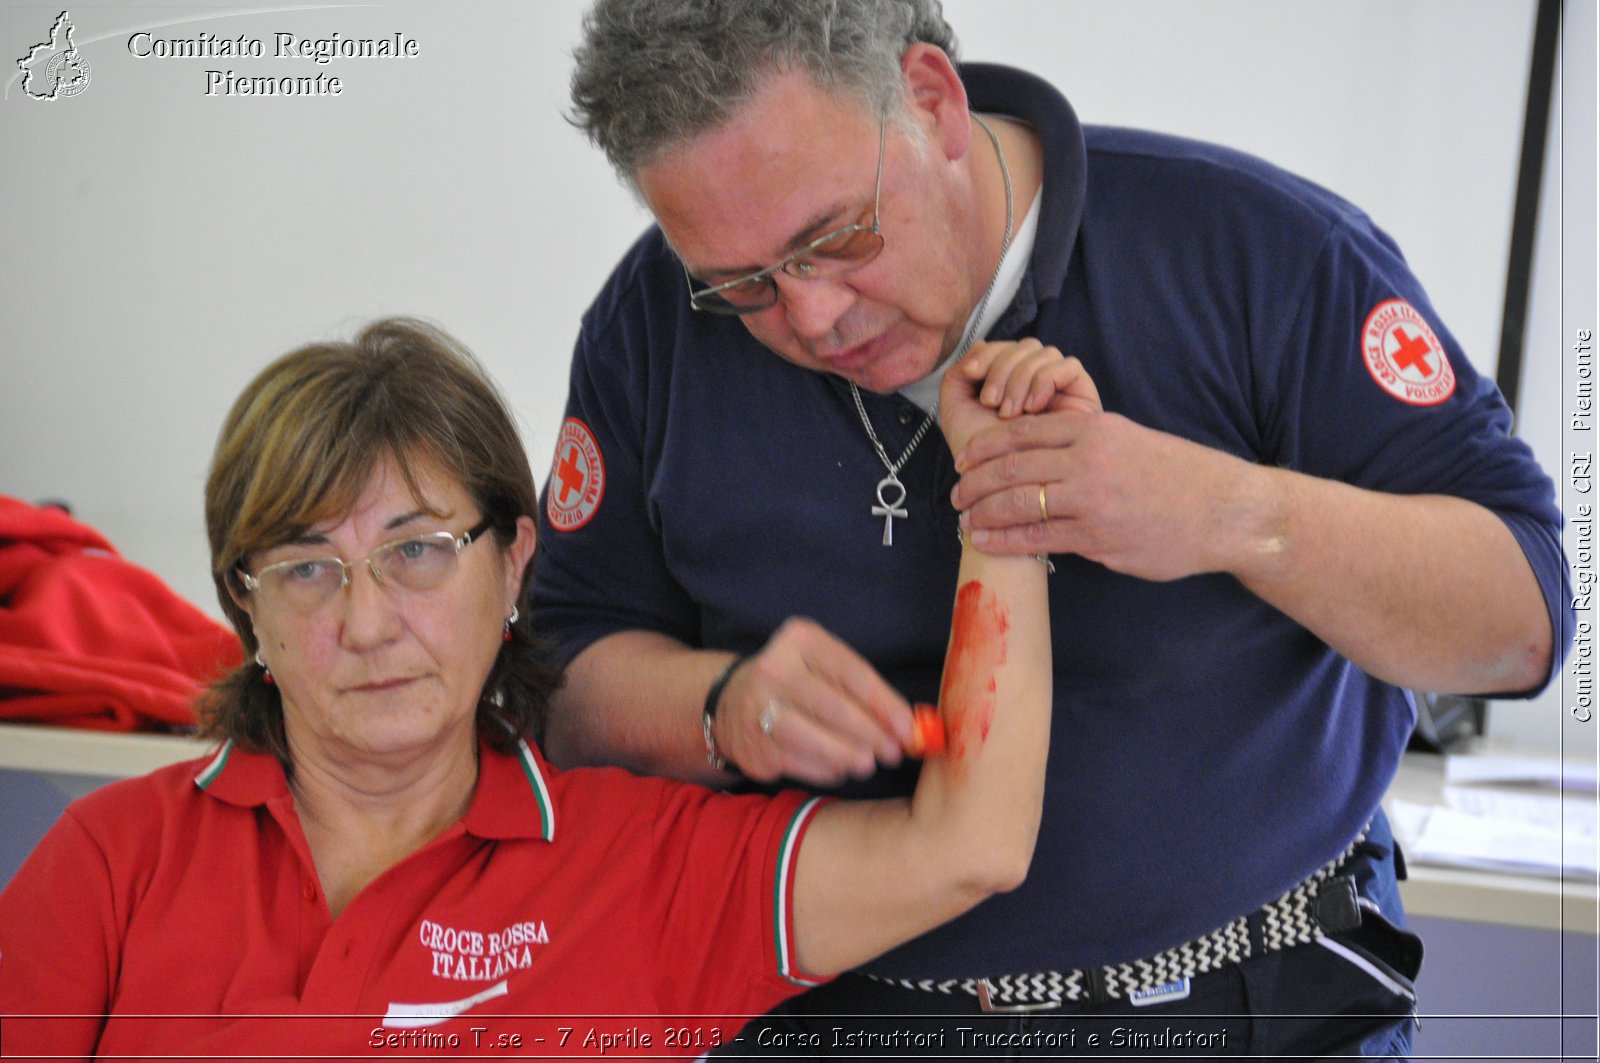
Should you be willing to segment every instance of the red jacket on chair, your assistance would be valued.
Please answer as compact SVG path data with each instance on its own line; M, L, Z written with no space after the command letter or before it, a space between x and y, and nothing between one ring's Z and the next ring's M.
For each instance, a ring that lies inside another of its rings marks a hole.
M102 535L62 511L0 496L0 720L27 720L66 726L112 730L184 729L195 724L193 701L204 683L241 663L241 649L234 633L173 592L157 576L124 560Z

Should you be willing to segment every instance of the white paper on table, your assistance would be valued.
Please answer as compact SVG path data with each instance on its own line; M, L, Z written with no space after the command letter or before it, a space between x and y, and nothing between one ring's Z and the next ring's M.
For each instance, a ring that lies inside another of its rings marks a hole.
M1586 841L1593 845L1600 837L1600 811L1595 802L1582 795L1531 793L1476 787L1447 786L1441 791L1445 807L1470 815L1512 819L1533 828L1565 834L1568 841Z
M1453 754L1445 757L1445 781L1450 784L1495 783L1528 783L1583 792L1594 793L1600 783L1600 773L1595 762L1573 758L1562 762L1558 759L1477 754Z
M1600 867L1592 822L1586 832L1580 813L1577 829L1565 830L1549 819L1548 810L1538 814L1544 819L1526 819L1505 805L1495 814L1479 814L1445 806L1424 805L1396 799L1392 804L1393 823L1403 843L1407 859L1416 862L1547 875L1593 876ZM1556 815L1564 818L1564 810L1557 809Z

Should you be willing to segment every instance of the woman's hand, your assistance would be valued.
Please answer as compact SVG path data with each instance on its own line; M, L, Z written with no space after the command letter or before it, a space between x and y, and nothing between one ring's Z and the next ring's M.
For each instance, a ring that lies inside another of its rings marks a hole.
M1015 341L980 342L946 372L940 395L940 423L952 453L959 456L972 436L984 428L1021 415L1050 411L1097 412L1103 409L1097 389L1078 359L1066 357L1057 347L1046 346L1033 337Z

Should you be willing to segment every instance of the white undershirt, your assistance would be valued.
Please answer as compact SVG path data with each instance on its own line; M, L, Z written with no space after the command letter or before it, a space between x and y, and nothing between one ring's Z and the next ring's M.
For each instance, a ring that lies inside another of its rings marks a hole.
M1016 296L1036 241L1043 191L1041 185L998 266L992 292L983 309L983 315L972 335L983 338L997 323ZM959 354L959 350L954 352L926 376L899 389L899 393L929 413L936 407L942 374ZM969 316L963 336L971 329L973 318Z

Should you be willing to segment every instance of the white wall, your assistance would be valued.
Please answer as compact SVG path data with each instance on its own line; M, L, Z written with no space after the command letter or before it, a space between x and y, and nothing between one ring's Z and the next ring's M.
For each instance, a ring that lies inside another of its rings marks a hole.
M309 339L346 334L374 315L406 311L439 320L485 359L522 416L535 468L544 473L564 397L566 364L580 311L646 219L599 158L560 117L581 0L485 0L447 5L394 0L335 8L161 7L122 3L72 7L78 43L93 79L81 95L46 103L25 98L9 61L46 35L60 7L9 3L0 13L0 84L0 358L0 494L66 499L128 555L213 612L201 520L201 491L210 446L229 400L269 358ZM1056 80L1088 122L1145 126L1215 140L1261 154L1324 183L1365 207L1398 239L1475 362L1493 371L1534 4L1525 0L946 0L966 58L1011 60ZM367 38L400 32L420 42L417 59L312 62L269 58L274 32ZM343 94L315 99L205 97L206 68L256 75L339 75ZM268 59L136 59L126 42L139 29L161 36L245 35L266 40ZM1559 397L1529 395L1524 417L1538 421Z
M269 358L307 340L345 334L374 316L402 311L434 318L484 357L522 414L541 473L554 439L577 318L615 258L646 221L600 159L559 116L581 6L571 3L382 4L218 17L172 25L195 9L133 5L74 7L78 46L92 65L92 84L78 97L46 103L24 98L14 77L0 103L0 240L10 251L0 263L0 347L7 369L0 391L0 493L66 499L132 558L156 570L184 595L216 611L206 567L200 495L210 448L229 401ZM141 28L161 36L246 35L272 41L273 32L373 37L399 31L419 40L421 56L408 60L136 59L125 44ZM206 98L206 68L276 76L333 73L344 80L342 95L322 98ZM46 33L59 7L5 7L3 54L9 58Z
M1562 104L1561 77L1557 75L1551 104L1552 124L1544 161L1546 180L1542 189L1534 258L1534 279L1530 302L1526 339L1529 355L1539 352L1545 357L1532 357L1525 363L1522 384L1525 393L1517 431L1534 449L1561 489L1563 471L1562 440L1563 433L1561 336L1559 279L1561 247L1561 202L1559 177L1563 153L1563 140L1558 134ZM1554 747L1563 715L1561 683L1555 683L1534 701L1497 703L1490 707L1490 732L1522 745Z
M1522 381L1523 399L1518 431L1556 479L1566 513L1578 502L1594 503L1594 498L1577 493L1566 467L1572 453L1594 453L1594 443L1569 426L1576 393L1576 356L1571 347L1577 328L1595 329L1597 302L1596 277L1596 5L1590 0L1566 3L1547 145L1526 341L1528 354ZM1576 651L1560 679L1532 702L1498 704L1491 708L1490 733L1520 745L1560 749L1593 760L1600 740L1594 724L1577 719L1570 713L1580 686L1576 675L1584 667ZM1569 525L1565 537L1570 561L1578 560L1576 530ZM1579 620L1594 622L1594 609L1580 610ZM1593 661L1584 670L1592 681Z

